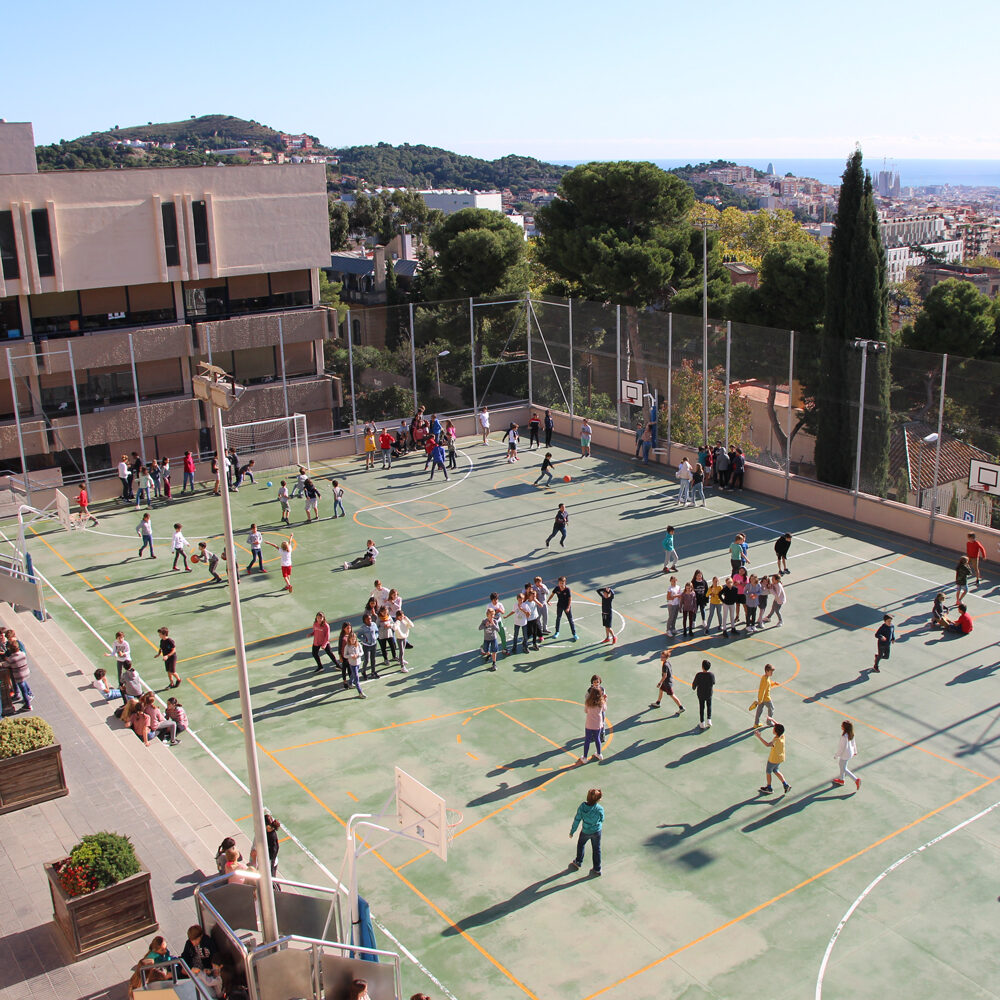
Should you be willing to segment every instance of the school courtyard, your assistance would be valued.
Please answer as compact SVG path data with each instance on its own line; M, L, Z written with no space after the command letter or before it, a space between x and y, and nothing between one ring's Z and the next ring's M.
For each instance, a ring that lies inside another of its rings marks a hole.
M935 593L953 594L957 555L753 494L708 492L707 506L675 509L673 477L596 449L586 460L567 438L553 446L557 477L550 488L533 486L542 453L525 451L512 466L495 435L488 447L465 437L452 479L428 481L421 455L366 472L363 458L314 464L322 520L306 525L301 501L292 501L293 594L283 591L276 549L265 547L267 572L240 579L265 803L286 827L279 863L284 876L324 885L341 873L348 816L379 810L392 793L394 764L444 796L457 824L446 864L407 840L391 841L360 863L360 891L371 903L379 944L404 957L404 991L465 1000L522 996L547 1000L734 997L1000 997L1000 956L995 946L1000 853L1000 699L997 695L1000 577L996 551L968 600L975 631L962 637L928 627ZM245 834L251 834L248 799L224 767L245 774L228 594L199 564L189 573L171 571L170 537L176 520L189 540L219 542L221 503L205 490L152 509L158 559L137 559L136 511L102 503L99 527L69 532L42 521L27 533L34 563L109 643L123 630L143 679L162 692L167 680L155 653L158 627L166 625L178 643L181 699L204 750L189 733L173 751ZM775 572L772 543L784 531L793 533L783 626L726 639L717 632L667 639L662 541L667 523L675 525L680 579L728 575L728 545L739 531L748 537L751 572ZM375 578L399 590L414 625L407 675L392 664L366 685L367 701L342 688L339 670L314 674L310 628L316 611L357 626ZM548 636L540 651L507 656L491 674L480 659L478 627L491 590L512 610L516 592L537 574L550 586L564 574L573 592L579 642ZM767 751L753 735L749 710L765 662L775 666L775 718L786 726L788 794L761 795ZM571 869L570 821L591 786L604 790L603 876ZM254 520L275 544L291 534L280 522L276 473L232 495L239 543ZM595 672L609 695L604 761L581 764L584 695ZM833 785L837 741L843 719L854 722L862 787ZM718 678L711 729L700 730L691 679L705 657ZM101 644L53 597L48 609L97 666L112 664ZM655 701L660 651L669 647L685 715ZM897 641L879 674L871 672L876 629L887 611L895 618ZM616 645L603 644L598 587L613 585ZM566 548L544 546L559 501L571 513ZM344 572L342 563L361 553L369 537L380 550L376 567ZM331 477L344 485L347 518L332 520Z

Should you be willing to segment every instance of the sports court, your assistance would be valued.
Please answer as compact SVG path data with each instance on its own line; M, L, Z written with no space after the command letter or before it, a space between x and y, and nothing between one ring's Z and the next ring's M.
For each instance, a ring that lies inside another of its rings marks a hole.
M428 482L420 455L366 473L363 458L314 464L322 521L305 525L301 501L293 501L294 594L283 592L275 549L265 548L268 572L241 579L266 804L287 828L280 867L286 876L324 884L341 870L347 817L378 809L392 793L395 764L438 792L461 814L446 864L412 843L395 840L361 863L359 886L372 905L380 947L404 949L404 990L437 997L634 998L895 996L1000 997L1000 962L995 945L1000 827L1000 700L997 695L1000 581L995 560L968 599L976 629L962 638L927 627L934 593L954 590L954 555L754 495L709 492L707 506L674 510L672 476L597 449L585 460L568 438L554 443L557 478L550 489L532 486L542 454L527 451L511 466L495 434L489 446L460 438L459 468L449 481ZM203 490L152 510L159 559L138 561L134 510L105 506L99 528L69 533L47 524L28 540L35 563L109 642L124 629L142 676L159 690L167 685L156 652L156 628L166 624L179 645L182 702L201 740L235 773L245 770L227 593L204 569L172 573L168 539L175 519L193 544L221 531L220 503ZM728 574L728 545L739 530L748 536L752 572L775 571L772 542L780 532L793 532L783 626L733 638L666 639L662 538L667 522L675 525L682 583L699 567L708 578ZM375 578L400 591L414 625L408 675L391 666L366 686L367 701L342 688L339 670L314 674L310 627L316 611L357 624ZM511 611L515 593L535 575L569 580L581 639L547 638L539 652L507 656L491 674L480 659L478 625L492 589ZM776 667L775 715L786 727L788 795L760 796L767 751L753 736L749 706L765 662ZM575 842L567 837L576 807L593 785L604 789L603 877L568 869ZM282 540L275 473L233 495L238 543L255 520L271 542ZM248 833L248 799L190 736L174 751ZM609 696L604 761L577 765L583 737L583 699L593 673L601 674ZM831 785L842 719L855 721L862 789ZM718 677L712 729L700 730L690 679L705 656ZM684 716L667 699L654 710L660 650L670 643ZM886 611L896 616L897 641L880 674L873 674L874 632ZM597 587L614 586L617 645L603 645ZM101 664L104 648L53 600L51 612ZM571 514L566 548L543 546L560 500ZM361 553L369 536L380 549L376 568L345 572L341 563ZM330 477L345 485L347 518L331 520Z

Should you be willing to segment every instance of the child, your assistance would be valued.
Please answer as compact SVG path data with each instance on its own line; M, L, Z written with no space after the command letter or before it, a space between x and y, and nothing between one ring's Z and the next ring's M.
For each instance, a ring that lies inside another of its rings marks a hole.
M603 807L599 804L602 797L602 789L593 788L588 791L586 800L578 808L569 835L572 840L578 825L582 826L578 841L575 859L571 861L569 867L578 871L582 865L586 843L591 842L593 865L590 874L597 877L601 876L602 855L601 850L601 840L604 817Z
M400 666L400 670L404 673L408 672L407 663L405 659L405 651L408 645L409 631L414 627L412 622L400 609L395 612L393 624L393 632L396 642L396 653Z
M754 730L761 727L760 719L762 712L767 711L766 720L768 725L773 725L774 708L771 696L771 691L776 682L772 681L775 668L770 664L765 664L764 671L761 677L756 701L750 706L750 710L756 709L754 724Z
M370 666L372 679L379 679L376 667L376 652L378 633L378 628L369 613L364 613L362 624L356 632L361 644L363 661L361 679L368 680L368 670Z
M747 630L750 634L757 630L757 613L759 600L763 590L756 575L751 575L744 591L746 606Z
M361 687L359 676L359 666L362 656L362 648L355 633L352 631L346 634L344 645L344 660L348 667L350 675L350 683L357 688L359 698L367 698Z
M986 551L982 543L978 541L974 532L967 533L966 554L968 560L971 568L975 574L977 587L981 584L981 568L986 559Z
M182 533L182 523L175 523L172 544L174 556L172 570L178 571L177 561L180 557L183 561L185 572L191 572L184 549L191 546Z
M258 529L256 523L252 523L246 541L248 548L249 546L251 557L250 562L246 569L248 576L252 571L255 564L259 565L260 573L266 572L263 562L262 550L263 540L263 535Z
M445 424L444 437L447 448L448 460L448 465L449 469L457 469L457 457L456 444L457 432L452 420L448 419Z
M296 484L291 493L290 496L294 498L303 496L304 492L304 487L308 477L304 468L299 466L296 480Z
M206 542L203 541L198 543L199 552L198 555L199 561L204 563L214 582L222 582L222 577L218 574L217 569L219 558L215 553L209 550Z
M972 572L969 558L963 555L958 562L955 569L956 581L956 605L962 601L969 591L968 584L968 579Z
M354 569L374 565L378 555L378 551L372 539L368 539L366 545L366 552L350 562L343 562L343 570Z
M163 495L168 501L172 498L170 478L171 473L169 459L170 458L164 457L161 460L161 478L163 486Z
M504 605L500 600L497 592L492 592L489 596L490 602L486 609L492 609L498 626L498 634L503 655L507 656L507 638L504 623L504 619L507 615ZM546 623L543 623L543 632L547 632ZM546 605L546 619L547 617L547 603Z
M707 589L708 603L708 614L705 626L705 634L709 632L713 619L717 617L720 627L723 625L723 606L721 598L722 587L716 575Z
M668 525L666 531L662 544L664 551L664 558L663 573L673 570L677 571L677 552L675 546L675 530L672 525Z
M697 609L697 599L692 582L687 582L680 596L680 604L682 615L682 630L684 636L694 637L694 626Z
M786 532L777 539L774 545L774 549L776 556L779 575L784 575L790 572L787 565L787 557L792 540L792 533Z
M668 635L673 638L676 634L675 626L677 618L680 611L681 597L681 589L676 577L671 576L669 580L669 585L666 593L667 601L667 625L666 630Z
M101 693L106 701L108 701L122 697L122 691L118 688L111 688L106 677L106 672L103 668L99 668L94 671L94 681L92 686Z
M844 786L846 776L856 783L856 789L860 791L861 779L848 769L848 762L857 755L857 748L855 740L853 724L845 719L842 723L839 743L834 758L838 763L840 771L838 778L832 779L832 783L837 786Z
M433 448L429 456L432 462L429 479L433 479L434 474L439 468L447 481L449 478L446 464L446 456L444 447L439 443Z
M657 700L649 706L660 708L663 694L667 694L678 708L678 716L686 710L678 698L674 693L672 681L672 669L670 665L671 650L663 650L661 654L661 677L657 687Z
M95 525L99 524L98 520L89 510L89 498L86 484L82 484L76 500L79 507L78 523L82 525L88 519Z
M779 575L776 574L771 577L770 582L766 587L767 592L772 598L772 603L771 610L762 618L762 624L766 624L774 614L777 618L777 628L783 624L782 613L782 608L786 600L786 593Z
M180 686L182 682L177 673L177 658L176 643L169 635L168 627L162 627L157 630L159 638L159 649L153 658L163 658L164 664L168 677L168 689Z
M126 667L131 665L130 645L126 640L123 631L118 631L115 635L115 640L110 651L105 653L106 656L115 656L117 669L117 678L118 688L122 687L123 674Z
M603 761L601 737L600 733L606 700L606 696L599 688L591 687L588 691L584 704L585 714L585 734L583 755L577 759L580 764L586 763L591 742L594 743L596 760Z
M602 748L605 741L606 712L607 704L607 694L600 675L595 674L591 676L590 687L599 690L603 699L599 731L600 745Z
M364 441L365 463L365 470L373 469L375 453L377 448L376 439L376 429L373 424L367 423L364 428L363 435Z
M885 615L882 624L875 634L877 645L873 668L873 672L880 672L879 663L882 659L888 660L890 656L890 647L895 641L894 627L892 623L893 619L891 615Z
M737 572L733 574L733 585L736 591L736 601L734 631L735 633L735 623L739 622L743 616L741 609L745 612L746 604L746 595L745 591L748 583L748 577L744 568L742 566Z
M184 731L188 728L188 721L185 710L176 697L167 698L166 717L171 720L176 724L176 732L180 733Z
M378 616L377 622L379 645L383 658L384 665L388 665L390 651L394 660L397 656L394 625L387 607L383 605L381 609L377 612Z
M153 546L153 532L150 515L149 513L145 513L142 518L141 522L136 526L136 532L139 536L141 541L141 546L138 552L140 559L148 545L150 553L150 558L156 559Z
M770 748L766 770L766 784L760 787L759 791L764 794L769 794L773 793L772 784L772 774L776 775L781 782L785 793L791 790L791 786L785 779L779 767L785 761L785 727L779 723L775 723L773 729L774 737L769 741L764 739L760 732L755 732L755 736L759 739L762 744Z
M943 593L938 593L934 600L931 616L931 624L934 626L944 627L947 623L946 604L946 595Z
M705 624L705 607L708 603L708 583L705 579L702 571L699 569L694 572L691 583L696 597L697 608L703 627Z
M735 635L736 613L738 592L732 577L727 577L720 591L720 598L722 605L722 634L724 638L729 635L730 629Z
M278 547L281 565L281 571L284 582L284 588L288 593L292 593L293 589L291 582L292 562L292 554L294 542L294 538L291 533L288 539L281 542Z
M612 616L612 607L615 594L614 590L609 586L596 590L601 599L601 605L602 623L606 632L605 637L601 644L610 642L614 645L617 641L617 637L613 629Z
M498 649L497 635L499 630L495 612L492 607L487 607L484 620L483 618L478 629L484 633L482 648L484 655L490 659L491 663L488 669L492 672L496 671L496 660Z
M122 672L121 687L123 701L128 701L128 699L138 699L143 693L142 685L137 672L131 661L126 661L127 664Z
M702 661L701 670L694 676L691 687L695 690L699 703L699 711L700 717L699 728L703 729L712 728L712 698L715 681L715 676L711 669L711 662L707 659Z
M344 490L336 479L332 481L333 490L334 510L333 517L336 519L338 508L341 516L346 516L345 510L342 502L344 494Z
M592 429L587 418L584 418L580 430L581 457L586 458L591 456L591 451Z
M737 534L729 547L731 567L731 574L735 575L739 570L743 564L743 552L742 543L744 539L743 535Z
M956 606L959 613L958 618L954 621L946 620L945 630L949 632L955 632L964 635L970 634L973 630L973 622L972 618L968 613L965 603L961 603Z
M507 434L508 452L507 463L510 464L518 461L517 452L519 439L518 424L511 422Z
M538 476L532 485L538 485L543 477L547 477L546 486L551 485L553 477L551 470L555 464L552 460L552 452L546 452Z
M305 511L308 523L314 519L319 521L318 504L321 494L311 480L307 478L304 484L303 489L305 500Z
M281 520L283 523L290 524L290 494L285 480L281 480L277 498L279 502L281 510Z

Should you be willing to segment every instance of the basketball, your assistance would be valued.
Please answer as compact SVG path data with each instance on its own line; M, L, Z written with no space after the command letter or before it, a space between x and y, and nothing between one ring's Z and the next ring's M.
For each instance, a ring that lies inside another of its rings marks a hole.
M190 560L194 565L200 562L201 558L197 553L191 555Z
M567 475L564 475L563 480L566 484L571 482L571 476Z
M267 484L266 484L268 488L272 487L273 484L272 481L267 481Z

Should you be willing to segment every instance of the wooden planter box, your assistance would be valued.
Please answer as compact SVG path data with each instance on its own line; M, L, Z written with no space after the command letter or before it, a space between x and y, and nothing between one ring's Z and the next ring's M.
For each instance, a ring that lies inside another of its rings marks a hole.
M54 745L0 760L0 814L22 808L68 794L62 763L60 745Z
M150 886L150 874L146 869L114 885L99 889L85 895L72 897L67 895L53 864L45 864L52 902L55 922L61 929L76 960L111 949L129 941L151 934L158 929Z

